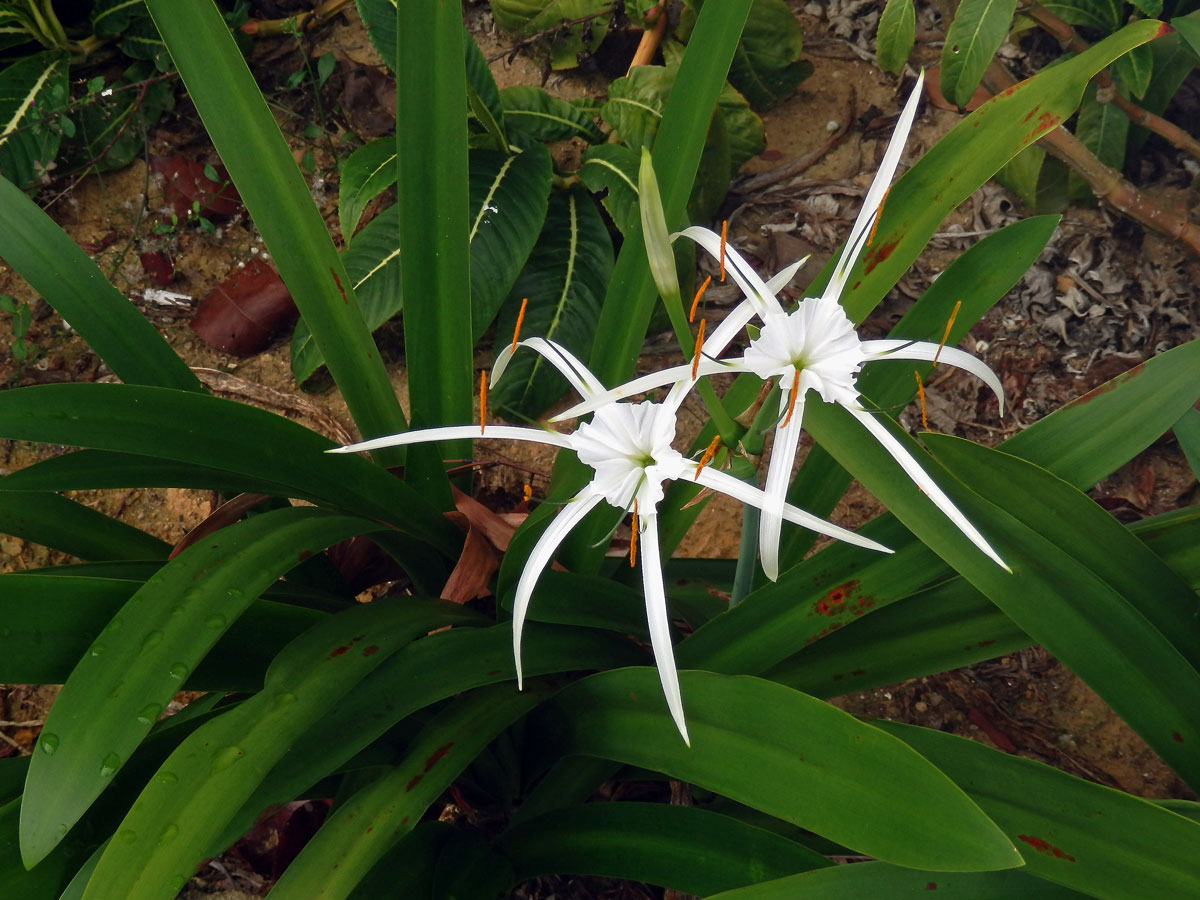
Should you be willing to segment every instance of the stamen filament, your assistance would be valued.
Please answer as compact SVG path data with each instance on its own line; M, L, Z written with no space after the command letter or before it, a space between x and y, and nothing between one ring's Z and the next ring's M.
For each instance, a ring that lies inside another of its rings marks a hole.
M711 276L707 276L699 289L695 295L689 311L688 320L689 323L693 322L697 308L704 293L711 283Z
M875 218L867 241L865 247L869 247L873 242L882 214L883 207L890 192L890 186L884 193L876 210L875 214Z
M515 352L527 306L528 298L523 298L514 329L511 347L512 352Z
M634 567L636 563L638 532L638 503L636 497L633 501L632 513L630 549L630 568Z
M724 283L726 279L725 261L728 224L728 220L722 220L719 260L719 265L720 283Z
M698 481L699 475L702 469L711 462L716 452L721 440L719 433L711 441L705 450L701 458L695 471L693 480Z
M928 431L925 393L923 383L919 372L914 370L914 375L916 380L921 414L922 430Z
M487 413L487 370L481 371L480 384L480 398L479 402L480 410L480 431L481 435L485 433L485 429Z
M793 376L793 384L791 388L787 412L781 427L786 427L790 421L794 411L797 399L800 379L798 373Z
M954 307L947 323L943 337L934 356L932 364L936 367L942 349L948 340L953 325L962 303L959 299Z
M691 376L693 381L697 380L698 367L701 357L701 352L704 339L706 320L702 318L698 330L693 359L692 363Z

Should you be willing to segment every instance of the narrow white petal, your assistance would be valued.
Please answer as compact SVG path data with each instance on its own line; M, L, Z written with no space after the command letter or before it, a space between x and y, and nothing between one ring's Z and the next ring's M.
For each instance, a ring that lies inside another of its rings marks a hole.
M906 449L873 414L865 410L847 406L849 410L883 446L910 478L951 521L975 546L1007 571L1012 571L986 540Z
M584 364L562 345L540 337L532 337L519 342L517 347L528 347L543 356L564 376L581 396L587 398L604 390L603 386ZM498 355L494 364L491 381L493 385L499 380L507 366L512 355L512 347L510 343Z
M785 504L782 515L784 519L811 530L866 549L889 554L893 552L890 548L857 533L833 524L790 504ZM749 504L761 509L767 497L763 491L724 472L705 467L696 480L700 484L730 496L740 502ZM695 464L691 464L690 472L695 473Z
M384 447L401 446L430 442L469 439L490 439L523 440L571 448L570 436L551 431L525 427L488 425L482 431L479 425L462 425L419 429L371 439L326 451L335 454L368 451Z
M767 280L766 287L772 294L776 294L784 288L788 286L798 270L810 260L810 255L802 258L790 264Z
M867 243L886 193L889 188L915 117L924 77L923 70L898 119L895 130L883 157L878 171L865 197L859 214L852 228L832 277L822 296L839 299L850 272Z
M984 381L993 391L998 398L1001 416L1004 411L1004 395L1001 383L995 372L980 359L964 351L946 346L941 347L939 356L939 345L931 342L913 342L892 339L863 341L862 348L868 360L906 359L932 362L934 358L969 372Z
M690 740L685 722L678 676L673 651L660 555L656 516L648 515L641 518L641 562L643 586L651 643L660 680L669 711L685 743L690 747Z
M641 394L658 387L683 382L690 385L693 364L687 363L642 376L613 389L594 394L577 404L551 418L550 422L557 422L583 415L613 402ZM697 368L697 378L726 371L743 371L731 363L702 357Z
M751 301L743 300L729 312L722 321L705 340L701 351L707 356L716 357L723 353L728 346L757 313Z
M805 400L803 396L797 398L791 417L787 420L788 391L781 395L781 406L786 422L781 422L776 428L765 485L766 501L759 521L759 548L760 560L764 572L771 581L777 580L779 571L779 545L786 494L790 482L802 427L802 420Z
M533 590L542 571L550 562L560 544L566 535L603 499L586 488L559 512L536 543L527 560L517 585L513 611L513 649L519 690L523 687L523 671L520 649L523 627Z
M725 252L727 274L731 276L746 297L755 307L756 313L762 318L784 311L779 301L757 273L732 245L727 242ZM681 236L690 238L705 249L715 259L720 257L720 236L708 229L697 226L692 226L671 236L673 240Z

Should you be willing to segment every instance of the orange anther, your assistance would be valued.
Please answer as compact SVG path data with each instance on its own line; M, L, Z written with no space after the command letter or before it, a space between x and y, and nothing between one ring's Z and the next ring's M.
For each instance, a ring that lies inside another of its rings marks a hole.
M638 502L634 498L632 512L630 550L630 566L634 567L636 563L638 531Z
M928 430L927 421L927 415L925 394L922 380L918 371L914 371L914 375L916 379L921 414L922 430Z
M932 364L936 367L942 349L948 340L954 322L962 304L962 300L958 300L954 307L947 323L943 337L935 354Z
M698 368L701 357L701 353L704 337L706 323L706 319L701 319L697 335L692 364L691 375L693 381L697 379Z
M720 250L719 262L720 276L720 283L724 283L726 279L725 264L727 234L728 220L722 220Z
M709 464L714 457L721 440L720 435L715 435L705 450L701 458L695 471L693 480L698 481L699 474L704 467Z
M487 371L482 371L480 381L480 427L481 435L484 434L487 414Z
M513 334L511 349L514 353L518 342L519 336L526 310L528 299L527 297L522 299L521 305L516 322Z
M800 379L798 373L793 376L793 384L790 393L787 412L781 427L786 427L790 421L794 411L797 399Z
M532 489L531 484L527 483L523 485L523 494L524 500L527 504L531 500L532 496Z
M869 248L874 239L882 214L883 207L890 192L890 186L885 192L876 210L875 217L866 245Z
M709 286L711 282L711 276L707 276L695 295L689 311L688 319L689 323L694 322L694 317L702 296Z

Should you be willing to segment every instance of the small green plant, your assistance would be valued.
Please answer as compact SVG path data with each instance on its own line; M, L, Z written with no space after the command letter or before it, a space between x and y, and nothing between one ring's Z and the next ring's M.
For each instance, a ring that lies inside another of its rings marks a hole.
M20 361L24 361L37 352L37 344L26 340L32 323L32 309L30 305L16 300L11 296L6 294L0 294L0 311L11 316L10 325L12 340L10 346L10 352L13 358Z

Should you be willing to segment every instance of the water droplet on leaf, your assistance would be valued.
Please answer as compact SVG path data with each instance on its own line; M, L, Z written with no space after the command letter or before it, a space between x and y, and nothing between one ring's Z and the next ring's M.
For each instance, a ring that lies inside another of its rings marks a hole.
M46 755L53 755L60 745L60 741L57 735L50 733L44 733L40 736L39 745Z
M189 673L189 667L180 661L170 666L169 673L172 678L179 680L183 680Z
M205 620L205 626L215 629L223 629L227 623L227 619L224 615L218 614L209 615Z
M161 705L152 703L145 706L138 713L136 717L137 721L144 725L149 726L154 724L162 710Z
M226 768L233 764L244 755L244 751L239 747L231 745L218 749L213 755L213 761L212 765L214 770L218 770Z
M112 777L121 766L121 758L115 753L109 753L102 759L100 773L101 777L106 778Z

